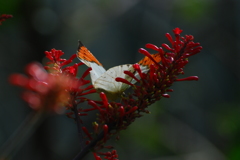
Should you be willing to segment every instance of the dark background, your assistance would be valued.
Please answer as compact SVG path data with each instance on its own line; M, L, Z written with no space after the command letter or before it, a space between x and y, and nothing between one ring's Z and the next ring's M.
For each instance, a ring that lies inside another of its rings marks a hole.
M80 0L0 0L0 13L11 14L15 17L6 21L0 27L0 83L0 145L6 141L31 111L20 97L20 89L7 83L8 75L15 72L24 72L24 66L33 61L43 62L44 58L44 51L48 51L53 48L59 49L65 52L66 59L76 52L79 39L83 42L106 68L128 63L134 63L140 60L143 56L136 51L147 43L152 43L159 46L163 43L168 43L164 33L172 33L172 29L179 27L184 30L183 35L188 34L194 35L195 41L200 42L203 47L202 52L190 58L189 63L185 69L185 76L199 75L199 81L179 82L174 84L170 99L163 99L149 108L151 113L135 121L126 131L120 133L121 140L116 142L113 140L107 144L113 144L118 151L120 160L208 160L240 160L240 122L239 89L240 68L239 64L240 8L240 1L236 0L90 0L86 1ZM47 118L14 156L13 160L64 160L71 159L79 152L77 130L73 120L69 119L64 115L52 115ZM90 154L85 160L95 159ZM87 67L81 67L84 71Z

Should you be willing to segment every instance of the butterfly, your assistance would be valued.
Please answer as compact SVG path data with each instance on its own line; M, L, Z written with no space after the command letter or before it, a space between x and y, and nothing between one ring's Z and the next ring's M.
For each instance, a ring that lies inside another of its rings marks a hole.
M105 70L103 66L94 56L82 43L80 40L79 43L77 54L78 59L83 62L86 66L93 68L90 72L90 74L91 80L94 87L98 92L104 92L110 100L114 100L121 96L121 95L129 86L130 85L121 82L117 82L115 79L118 77L120 77L132 83L135 83L136 81L132 79L133 78L129 76L124 73L124 71L129 71L133 73L138 77L140 76L135 73L135 70L132 65L133 64L126 64L113 67L107 70ZM153 64L153 61L151 60L146 56L142 60L138 62L143 73L147 73L151 64ZM156 62L160 62L161 58L159 54L158 53L156 54L152 54L152 56Z

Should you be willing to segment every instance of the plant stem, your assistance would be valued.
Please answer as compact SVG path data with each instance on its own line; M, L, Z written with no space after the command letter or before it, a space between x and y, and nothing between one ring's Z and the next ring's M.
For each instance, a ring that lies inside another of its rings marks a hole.
M74 156L76 157L72 160L82 160L87 154L88 153L93 149L91 148L94 148L97 144L97 143L103 139L105 135L104 136L104 131L103 131L99 133L94 140L93 140L80 151L77 156ZM109 133L114 127L113 126L117 125L114 123L112 124L107 124L109 129L108 130Z
M87 155L88 151L89 153L91 149L95 146L96 146L96 145L99 141L103 139L104 135L104 134L103 130L96 138L97 139L95 139L81 150L78 154L73 160L82 160L82 158L83 158Z
M77 105L74 105L73 107L73 111L75 116L75 120L77 124L78 134L78 135L80 139L80 145L81 149L83 149L85 145L84 144L84 138L82 130L83 124L82 126L82 122L78 114Z

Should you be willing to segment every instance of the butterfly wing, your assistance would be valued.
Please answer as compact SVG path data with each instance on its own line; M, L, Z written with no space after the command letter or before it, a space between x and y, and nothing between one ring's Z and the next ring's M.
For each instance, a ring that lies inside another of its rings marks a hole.
M150 68L150 65L155 64L149 57L145 56L143 59L138 62L138 63L140 66L140 68L142 72L143 73L147 74ZM151 54L151 55L156 62L159 63L161 60L160 54L158 53L154 54ZM140 79L140 76L138 72L137 71L133 71L134 74L137 79ZM137 82L135 79L130 79L130 82L133 84Z
M149 71L150 65L155 64L149 57L145 56L143 59L138 62L138 63L140 66L141 70L143 73L147 73ZM157 54L151 54L152 58L158 63L161 61L161 57L159 53L155 53Z
M108 96L108 97L115 97L120 95L125 90L130 86L126 84L121 82L117 82L115 79L118 77L120 77L130 81L132 78L125 74L124 73L125 69L126 70L133 72L134 70L131 64L126 64L124 65L116 66L108 70L97 79L93 84L96 89L100 91L104 91ZM115 98L111 98L113 99Z
M79 41L79 45L78 49L77 56L81 62L82 61L86 66L93 68L90 72L91 77L93 85L98 91L102 91L106 93L108 97L112 97L113 100L115 98L122 94L124 90L125 90L130 86L126 84L121 82L117 82L115 79L118 77L124 78L125 79L132 83L133 83L137 82L123 72L127 70L133 73L134 73L137 78L140 78L139 74L136 72L131 64L127 64L114 67L106 71L101 64L86 47ZM145 56L142 60L138 62L143 73L147 73L149 70L151 64L155 64L149 57ZM157 63L161 61L161 58L159 53L151 55Z
M103 68L103 67L101 63L97 60L89 50L79 41L79 45L77 55L78 59L83 62L83 63L89 67L93 68L92 69L90 72L91 79L93 83L105 72L107 71Z

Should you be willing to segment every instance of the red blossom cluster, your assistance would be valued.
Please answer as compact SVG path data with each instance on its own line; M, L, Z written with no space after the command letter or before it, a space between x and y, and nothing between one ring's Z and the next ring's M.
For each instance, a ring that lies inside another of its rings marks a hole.
M162 48L152 44L147 44L146 48L156 51L161 57L161 63L156 62L149 52L142 48L139 51L154 62L149 68L147 73L142 71L139 64L134 64L135 74L129 71L124 71L124 73L134 79L137 83L133 84L125 79L117 77L116 81L128 84L130 87L128 93L124 94L120 97L120 101L108 101L107 97L104 92L99 93L100 101L85 98L87 94L95 93L96 91L90 83L90 81L83 79L88 75L91 68L85 71L79 79L77 76L78 67L83 63L78 63L68 66L76 56L75 54L67 60L60 57L64 54L62 51L53 49L45 54L50 61L45 68L48 72L43 71L43 67L36 63L30 64L27 68L28 77L18 74L12 75L10 79L13 84L20 86L26 89L23 98L35 109L42 109L56 111L64 105L68 111L67 116L73 118L77 123L79 133L82 139L82 147L80 152L73 160L81 160L88 152L92 151L96 160L102 160L101 155L104 159L111 160L117 160L117 154L116 150L105 152L100 152L101 149L112 149L113 147L105 145L108 139L117 134L122 130L126 129L135 119L141 117L143 113L149 113L147 107L163 97L168 98L170 97L168 93L174 91L170 88L175 81L198 80L198 77L193 76L182 79L178 79L178 75L185 73L183 69L188 62L188 57L197 54L202 48L199 43L195 43L192 35L180 36L182 30L178 28L173 30L174 38L168 32L166 36L171 45L162 44ZM97 111L97 116L96 121L92 123L92 129L86 128L82 122L79 116L87 115L94 112L91 111ZM84 102L88 102L90 108L85 109L77 108L79 104Z
M67 103L70 95L69 94L66 90L68 89L69 85L66 85L70 82L71 84L71 79L65 76L48 74L40 64L36 63L30 63L26 68L26 72L29 76L20 75L22 74L12 74L10 77L10 82L13 84L17 85L26 89L23 93L22 97L33 109L38 110L42 109L59 113Z
M116 102L108 102L107 98L104 93L100 93L100 98L102 99L102 103L96 102L91 100L87 102L93 107L92 110L98 110L98 122L94 123L95 130L94 131L95 135L95 139L91 137L90 140L93 144L98 137L102 137L102 141L98 141L94 148L95 151L104 147L106 140L110 138L112 135L116 134L121 130L125 129L137 118L142 116L141 112L148 113L150 112L147 109L148 106L161 99L163 97L168 98L171 96L167 93L174 91L168 88L176 81L181 81L198 80L198 76L192 76L182 79L178 79L178 75L184 74L183 69L188 62L188 57L196 54L200 52L202 48L199 43L193 42L194 38L190 34L183 37L180 36L181 30L177 28L173 30L174 34L174 39L168 32L166 36L170 42L170 46L166 44L162 44L162 47L158 47L152 44L147 44L146 48L152 49L161 55L161 63L157 63L151 55L147 50L141 48L139 52L145 55L155 63L151 65L148 74L142 72L139 64L134 64L133 66L135 70L138 74L139 78L134 75L137 75L129 71L125 71L123 72L138 82L133 84L125 79L117 77L116 81L120 82L125 83L131 86L132 92L122 95L120 103Z
M19 86L25 89L22 95L23 98L32 108L37 110L41 109L58 113L63 110L63 105L67 109L72 109L82 102L86 100L83 96L87 94L94 93L95 91L91 85L84 87L82 87L90 83L90 81L84 79L89 73L89 69L79 78L76 77L78 68L83 63L76 63L71 66L66 66L76 57L75 55L71 56L68 60L60 58L64 53L60 50L53 49L50 51L45 53L47 58L50 60L44 68L41 64L35 62L31 63L27 66L25 71L27 75L17 74L19 73L13 74L9 77L10 82L15 85Z
M12 15L5 14L1 14L0 17L0 26L4 20L5 22L5 20L13 17Z

